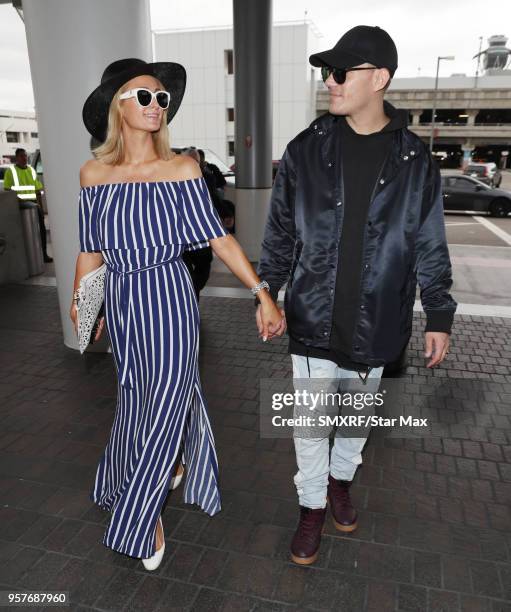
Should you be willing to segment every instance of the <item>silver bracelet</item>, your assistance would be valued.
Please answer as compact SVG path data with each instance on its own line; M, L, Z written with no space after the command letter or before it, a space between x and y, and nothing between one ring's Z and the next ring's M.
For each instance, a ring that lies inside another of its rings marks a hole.
M250 289L250 290L254 296L262 289L265 288L269 291L270 288L268 283L267 282L263 280L258 284Z

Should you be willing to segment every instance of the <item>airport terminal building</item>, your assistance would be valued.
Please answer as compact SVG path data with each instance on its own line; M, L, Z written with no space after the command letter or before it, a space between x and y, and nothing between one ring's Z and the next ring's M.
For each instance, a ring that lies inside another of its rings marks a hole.
M37 124L35 117L35 113L29 112L0 109L0 163L8 163L14 159L15 150L18 148L23 148L30 152L32 152L39 148L39 138Z
M213 151L230 165L234 163L234 153L235 133L233 35L232 25L221 28L180 29L153 32L155 61L176 61L185 65L188 75L187 88L180 110L171 127L171 142L173 146L195 146ZM286 145L292 138L316 117L316 92L318 72L308 62L308 56L321 48L321 35L312 22L276 22L272 28L272 130L273 134L272 159L279 159Z
M511 159L507 153L511 150L511 70L506 68L509 58L506 36L491 36L483 53L479 76L455 75L439 78L435 105L434 150L445 167L458 167L471 158L493 161L502 167L511 167ZM190 77L190 87L183 102L182 110L174 125L172 134L175 144L189 145L196 141L213 150L230 164L234 162L234 101L233 94L232 27L203 29L153 32L156 61L175 60L186 64ZM287 143L316 117L328 110L328 92L319 75L319 70L309 65L308 56L322 47L321 35L311 21L274 24L272 44L273 98L273 159L279 159ZM434 77L394 78L385 97L397 107L407 109L410 114L410 127L428 143L430 138L432 109L435 96L435 81Z
M457 75L439 78L435 96L435 77L394 78L385 97L397 107L407 109L410 114L410 127L428 143L430 138L432 109L435 97L434 150L445 167L458 167L471 158L493 161L502 167L511 167L511 159L507 153L511 150L511 70L506 68L509 58L506 36L492 36L488 41L488 47L481 55L482 62L479 76ZM156 61L176 60L187 66L191 81L180 114L173 127L172 138L176 145L189 145L197 142L213 150L229 164L234 163L234 103L233 90L232 27L221 28L157 31L153 33ZM272 43L273 125L273 159L279 159L287 143L316 117L328 110L328 91L319 76L319 70L309 65L308 56L322 47L321 35L311 21L274 23Z

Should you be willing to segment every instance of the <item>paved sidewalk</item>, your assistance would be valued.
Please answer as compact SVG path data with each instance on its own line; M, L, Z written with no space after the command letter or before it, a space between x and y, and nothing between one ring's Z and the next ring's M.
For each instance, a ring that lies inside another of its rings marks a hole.
M450 438L390 439L373 429L353 489L360 516L359 527L352 535L340 535L328 520L317 565L305 569L288 560L288 548L299 512L292 478L295 468L292 440L259 438L258 392L260 378L290 378L292 373L286 338L263 345L256 336L252 300L201 297L201 373L219 453L223 510L214 519L181 502L182 487L170 495L163 517L167 546L163 565L154 573L145 572L140 561L112 552L100 542L109 516L87 499L97 463L107 440L115 409L116 381L111 354L79 354L62 344L56 288L13 285L0 287L0 417L2 425L0 432L0 589L68 590L71 598L70 610L186 610L201 611L290 610L388 611L511 612L511 319L456 316L450 356L443 369L428 371L421 356L423 315L416 313L409 357L410 390L419 400L434 389L438 420L450 427Z

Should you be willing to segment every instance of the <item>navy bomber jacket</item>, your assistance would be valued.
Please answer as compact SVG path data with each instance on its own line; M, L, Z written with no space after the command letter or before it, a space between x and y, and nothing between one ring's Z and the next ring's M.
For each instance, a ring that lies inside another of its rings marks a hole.
M457 304L449 293L452 284L451 267L445 232L440 172L425 143L406 127L393 131L393 144L372 195L363 240L362 273L360 287L360 309L353 336L351 359L377 368L398 359L410 339L417 281L419 285L422 305L427 317L426 330L450 332ZM273 299L287 280L284 304L289 336L306 345L325 348L329 346L344 207L337 204L343 200L342 160L342 142L335 127L336 116L326 112L287 144L275 179L257 273L268 282ZM384 100L385 113L391 118L397 109Z

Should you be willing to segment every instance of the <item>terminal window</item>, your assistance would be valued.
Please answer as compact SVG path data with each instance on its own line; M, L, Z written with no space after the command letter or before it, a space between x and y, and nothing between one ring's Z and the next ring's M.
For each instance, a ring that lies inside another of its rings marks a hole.
M233 54L233 50L231 49L227 49L229 50L225 50L225 63L227 74L233 74L234 72Z

